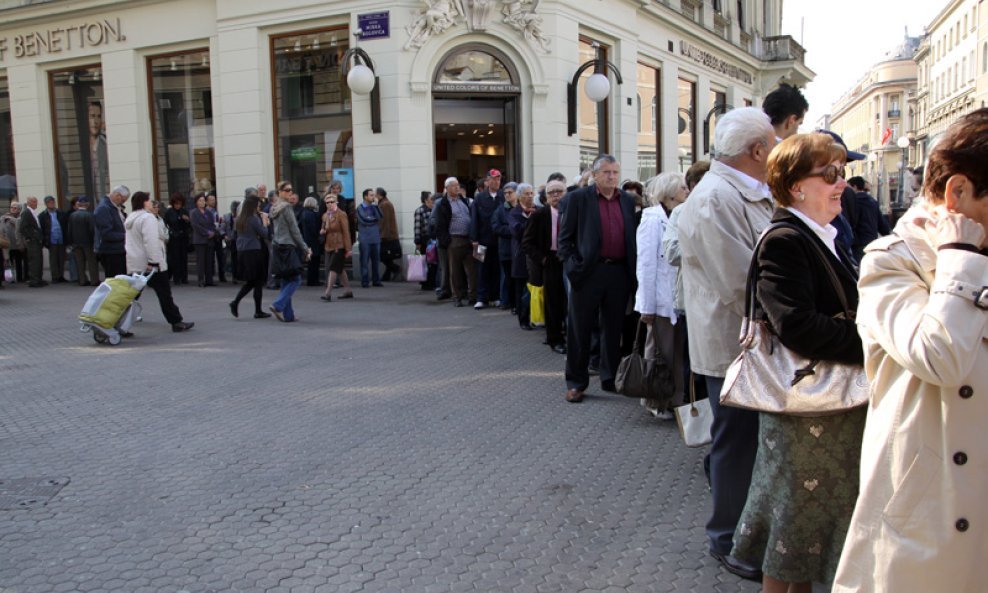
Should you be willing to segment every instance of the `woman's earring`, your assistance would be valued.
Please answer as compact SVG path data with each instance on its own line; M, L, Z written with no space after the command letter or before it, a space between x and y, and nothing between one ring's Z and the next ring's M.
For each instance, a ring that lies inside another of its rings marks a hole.
M805 200L805 196L804 192L800 191L798 196L798 200L801 201L801 202Z

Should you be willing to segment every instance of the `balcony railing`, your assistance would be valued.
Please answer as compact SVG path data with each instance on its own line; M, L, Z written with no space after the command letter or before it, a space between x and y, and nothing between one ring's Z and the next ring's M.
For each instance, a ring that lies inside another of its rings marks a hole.
M887 112L887 116L890 118L899 118L901 115L901 111L898 109L891 109Z
M763 53L762 58L767 61L795 61L803 63L805 55L805 50L790 35L765 37L763 40Z

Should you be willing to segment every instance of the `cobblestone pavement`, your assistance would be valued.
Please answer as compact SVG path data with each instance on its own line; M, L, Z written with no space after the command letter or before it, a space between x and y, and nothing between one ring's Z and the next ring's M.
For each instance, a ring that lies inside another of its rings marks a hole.
M76 315L91 290L70 285L0 289L3 338L0 343L0 502L0 589L4 593L91 591L153 592L568 592L758 591L757 586L726 573L707 555L703 527L710 503L702 470L703 451L683 447L675 423L654 421L635 401L600 394L596 380L582 405L564 403L563 358L542 344L541 332L520 332L508 313L490 309L479 312L438 302L412 284L389 284L383 288L359 289L355 300L321 303L318 288L301 288L295 299L299 323L252 319L249 299L237 320L226 309L235 287L175 289L176 301L196 329L177 335L164 323L152 291L144 295L145 319L119 347L98 345L78 330ZM24 490L25 484L47 485L58 494ZM265 290L265 307L276 294Z

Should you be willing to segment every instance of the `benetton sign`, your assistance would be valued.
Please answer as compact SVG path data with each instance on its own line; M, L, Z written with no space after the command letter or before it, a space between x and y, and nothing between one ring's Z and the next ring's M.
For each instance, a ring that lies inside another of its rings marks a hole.
M5 61L9 54L15 58L36 57L90 47L105 45L115 41L121 42L126 40L119 18L84 22L70 26L54 28L14 35L9 38L0 36L0 62Z

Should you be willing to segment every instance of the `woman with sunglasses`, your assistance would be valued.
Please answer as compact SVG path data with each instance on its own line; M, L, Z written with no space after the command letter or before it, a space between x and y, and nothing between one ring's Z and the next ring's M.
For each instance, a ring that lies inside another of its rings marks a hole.
M756 306L783 345L804 358L861 366L864 353L852 314L857 309L856 270L849 254L835 239L837 231L830 223L840 212L846 150L828 135L816 133L791 136L776 146L767 160L768 184L779 206L754 257ZM858 490L858 471L865 409L860 407L823 417L759 413L758 448L747 501L735 531L733 557L762 567L764 593L812 593L812 582L829 583L833 580ZM845 317L841 291L853 318ZM835 286L828 265L838 281Z
M279 199L272 207L270 211L270 218L273 229L273 242L275 255L281 250L293 248L305 256L300 258L306 262L311 255L311 251L304 241L295 216L290 199L294 192L291 182L282 181L278 183ZM292 303L292 297L301 283L301 269L290 272L286 270L281 278L281 288L278 296L269 308L278 320L284 322L292 322L296 320Z
M352 245L350 237L348 218L347 214L339 208L339 196L331 193L326 195L325 202L327 209L323 217L320 233L324 239L324 246L326 254L328 275L325 292L320 298L324 301L328 302L332 301L332 290L338 277L345 292L338 298L345 299L354 298L349 284L349 280L344 269L346 257L350 257Z

